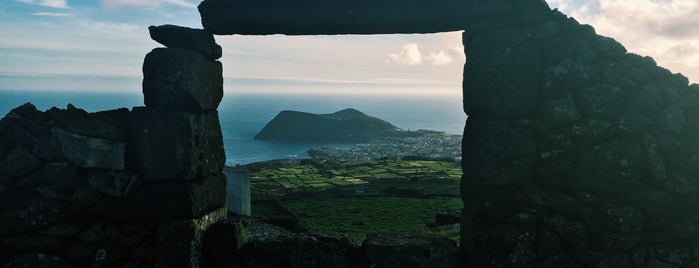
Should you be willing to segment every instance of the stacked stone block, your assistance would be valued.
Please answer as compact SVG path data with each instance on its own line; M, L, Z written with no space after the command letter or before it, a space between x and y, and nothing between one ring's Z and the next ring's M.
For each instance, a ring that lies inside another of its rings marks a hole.
M222 170L225 160L220 127L216 110L223 94L221 63L215 60L221 56L221 49L206 31L167 25L151 28L152 37L169 48L156 48L145 57L143 89L146 107L89 113L69 105L67 109L54 108L42 113L29 103L14 109L0 121L0 215L0 266L12 267L209 267L209 246L206 242L209 228L228 217L224 207L226 182Z
M699 179L696 141L699 134L695 111L699 105L699 85L688 86L688 79L657 66L651 58L628 53L624 47L612 39L597 35L594 29L545 6L543 1L518 1L501 0L474 3L469 26L463 36L468 61L464 69L464 110L469 116L463 139L463 171L462 190L466 215L462 224L462 246L468 262L474 267L501 266L574 267L684 267L699 265L698 244Z
M146 205L141 209L147 217L153 217L160 222L156 234L156 266L167 267L179 266L204 267L208 266L207 259L203 257L203 235L211 225L226 218L226 212L223 208L225 197L225 178L222 173L225 158L222 135L216 110L223 96L222 64L215 59L221 57L221 48L215 42L212 35L205 31L170 25L149 27L151 37L167 47L154 49L145 56L143 67L143 91L146 107L137 107L132 110L133 118L130 127L133 153L136 167L144 181L160 189L171 190L155 194L156 202L152 205Z

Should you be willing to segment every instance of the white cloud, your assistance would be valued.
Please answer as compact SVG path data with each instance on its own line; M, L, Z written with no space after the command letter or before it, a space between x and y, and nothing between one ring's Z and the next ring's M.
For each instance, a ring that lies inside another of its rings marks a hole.
M188 8L196 8L196 5L191 3L186 0L102 0L102 5L107 8L130 7L153 8L159 8L163 6L163 4L175 5L176 6Z
M426 63L432 65L446 65L451 63L458 59L464 59L463 47L450 47L445 50L433 51L429 51L425 57L416 43L406 43L400 52L394 53L387 55L388 60L393 63L400 65L411 66L417 66Z
M428 56L425 57L425 60L433 65L445 65L450 63L454 61L453 60L445 51L440 51L436 53L434 52L430 52Z
M37 0L39 1L31 0L16 0L16 1L29 4L34 4L42 6L50 7L55 8L68 8L68 5L67 0Z
M392 62L401 65L414 66L422 64L423 57L417 45L413 43L409 43L404 45L401 51L397 53L392 53L388 55L388 59Z
M72 15L68 13L48 12L35 12L37 13L32 13L32 15L39 16L57 17L61 17L70 16Z

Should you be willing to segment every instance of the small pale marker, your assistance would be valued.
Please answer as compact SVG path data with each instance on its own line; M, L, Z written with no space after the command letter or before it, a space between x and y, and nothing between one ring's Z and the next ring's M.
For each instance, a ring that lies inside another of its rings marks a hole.
M224 167L223 172L226 177L227 184L226 187L226 194L225 207L231 212L240 215L251 216L250 193L250 179L249 172L243 169L236 167Z

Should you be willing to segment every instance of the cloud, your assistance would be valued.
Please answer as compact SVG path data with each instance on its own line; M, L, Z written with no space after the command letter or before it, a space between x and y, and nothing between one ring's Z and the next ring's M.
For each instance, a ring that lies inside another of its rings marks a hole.
M414 66L422 64L423 57L417 45L413 43L409 43L404 45L401 51L397 53L392 53L388 55L388 59L392 62L401 65Z
M434 52L430 52L428 56L425 57L425 60L433 65L445 65L450 63L454 61L453 60L445 51L440 51L436 53Z
M433 51L429 51L425 57L416 43L406 43L400 52L389 54L387 57L390 62L400 65L411 66L417 66L425 63L436 66L449 64L453 62L457 59L464 59L463 46L459 47L450 47L445 50Z
M188 8L194 8L197 6L185 0L102 0L102 6L109 8L130 7L153 8L161 8L165 4Z
M72 15L68 13L48 12L35 12L37 13L32 13L32 15L39 16L57 17L61 17L70 16Z
M42 6L50 7L55 8L62 8L60 9L68 8L67 0L37 0L39 1L31 0L16 0L16 1L29 4L34 4Z

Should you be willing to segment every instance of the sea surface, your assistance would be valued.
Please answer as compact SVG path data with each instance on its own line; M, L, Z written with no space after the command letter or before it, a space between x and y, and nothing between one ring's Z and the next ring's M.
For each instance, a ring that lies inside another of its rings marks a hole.
M276 114L283 110L292 110L316 113L330 113L347 108L355 108L369 115L383 119L403 129L412 130L425 129L443 131L453 134L461 134L466 118L462 110L461 97L456 95L409 95L403 96L381 95L301 94L239 93L226 93L219 107L219 113L228 165L244 164L282 158L307 158L307 149L317 147L348 147L354 144L310 143L294 143L261 141L252 139ZM83 91L20 91L2 90L0 94L0 117L4 117L14 107L30 102L40 110L44 110L54 107L65 108L68 103L91 112L127 107L143 106L142 94L133 92L123 93L99 93Z

